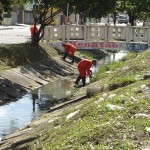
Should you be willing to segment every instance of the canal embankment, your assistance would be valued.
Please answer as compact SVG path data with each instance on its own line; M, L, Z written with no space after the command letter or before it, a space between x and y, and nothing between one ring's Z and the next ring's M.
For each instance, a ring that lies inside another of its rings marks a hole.
M74 81L77 75L77 63L83 58L87 58L87 53L76 52L75 60L74 64L70 63L70 58L68 57L65 62L61 58L63 54L61 50L56 50L48 45L44 50L44 43L40 43L39 47L34 48L29 44L24 44L23 43L24 47L19 45L6 46L1 48L1 60L3 60L3 64L8 65L9 69L2 69L0 75L0 103L1 107L0 112L0 118L1 122L0 129L0 137L3 138L16 130L25 126L29 122L45 113L47 111L51 111L65 106L75 102L82 97L85 97L85 94L79 96L73 96L73 89ZM99 52L101 58L107 55L103 52ZM66 100L70 97L72 97L69 102ZM33 54L37 53L37 59ZM56 104L57 104L56 108L51 108ZM18 61L18 57L23 58ZM30 63L25 59L29 59L31 63ZM20 53L19 48L22 48ZM31 47L33 51L30 51ZM7 62L5 61L7 57ZM19 51L17 54L17 50ZM11 53L8 55L6 54ZM13 122L13 124L10 123Z
M13 134L9 135L0 142L1 149L63 149L79 149L82 147L83 149L96 148L106 148L118 149L122 148L135 149L144 149L149 148L149 110L149 80L148 75L145 79L145 72L149 71L149 50L144 53L132 53L130 54L120 62L113 62L103 65L94 76L91 83L85 87L79 88L75 88L76 92L67 100L76 100L77 102L72 104L67 102L61 105L58 110L56 106L52 108L50 113L46 113L41 117L30 123L24 128L19 130ZM89 91L95 88L98 91L94 94ZM90 97L85 97L88 91Z
M62 51L57 49L57 50L50 46L46 44L42 43L37 47L32 47L32 45L28 43L28 44L9 45L1 47L0 51L1 55L1 62L0 84L0 94L1 92L0 99L0 105L3 105L5 103L21 96L27 92L31 90L33 90L40 87L40 86L45 85L54 80L61 77L67 77L73 75L74 75L75 70L77 70L76 63L82 58L86 58L84 54L80 55L80 51L76 53L75 61L74 65L71 64L69 58L66 62L61 59ZM106 56L106 53L102 52L99 52L100 57Z
M0 144L2 150L5 149L59 149L106 149L140 149L142 150L149 149L150 145L150 123L149 119L150 105L150 97L149 92L150 88L149 67L150 51L148 50L142 53L130 53L124 58L121 61L108 63L100 67L98 71L94 76L91 83L85 87L80 88L72 95L75 97L80 96L87 93L87 88L90 95L73 104L64 105L65 107L61 106L61 109L54 108L54 111L45 114L41 117L35 120L24 128L19 130L3 139ZM95 88L98 92L93 94L90 91Z
M52 48L43 48L44 46L43 45L36 48L34 48L29 44L24 44L18 45L20 44L13 46L11 46L7 45L0 48L1 57L0 84L0 105L2 105L13 100L14 99L19 97L31 90L35 89L52 81L58 78L59 77L65 77L73 74L74 70L76 67L70 64L63 61L58 54L57 51Z

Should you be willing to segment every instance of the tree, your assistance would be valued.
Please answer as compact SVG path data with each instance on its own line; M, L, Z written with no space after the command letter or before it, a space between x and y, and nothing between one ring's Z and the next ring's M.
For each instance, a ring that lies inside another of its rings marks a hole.
M91 1L87 0L83 0L85 1L81 0L61 0L63 1L59 1L57 4L57 8L58 6L61 10L62 8L63 13L66 17L71 15L72 13L77 14L79 14L80 18L80 24L84 24L86 22L86 18L88 15L87 16L89 9L88 11L89 6L89 2ZM67 21L69 21L68 19ZM69 20L69 17L68 18Z
M12 7L13 5L17 4L22 6L22 8L24 4L32 0L0 0L0 17L2 21L2 16L1 16L3 12L4 11L9 13L10 11L11 13Z
M126 12L128 13L129 17L129 21L133 27L134 24L134 21L137 19L139 19L143 17L143 18L149 15L147 14L150 14L150 0L117 0L116 10L119 12L127 11Z
M11 9L11 1L7 0L3 1L5 0L0 0L0 20L2 20L2 15L3 11L10 11Z
M141 0L139 4L139 8L138 6L139 10L138 17L139 20L143 20L145 23L145 21L150 19L150 0Z
M63 12L65 15L73 13L78 13L80 16L81 20L81 24L85 23L87 17L101 18L102 16L106 16L107 14L111 12L115 5L115 1L117 0L93 0L91 4L91 1L89 0L60 0L62 1L56 0L35 0L35 3L33 8L34 24L34 29L38 23L39 25L40 23L39 31L34 33L35 36L32 37L32 43L35 45L37 45L44 35L44 28L48 25L53 21L55 16L61 12ZM69 10L67 10L67 7L69 3Z
M62 9L58 8L57 7L57 0L35 0L35 2L33 8L34 25L34 29L35 28L37 24L41 24L40 25L38 32L35 32L34 36L32 38L32 44L37 45L44 35L44 29L47 25L51 25L49 24L54 21L54 17L62 11Z
M91 0L93 1L89 0L62 0L60 4L59 5L60 9L62 5L63 6L67 6L68 2L69 4L69 10L72 12L76 13L80 15L81 24L87 23L86 22L86 18L89 17L97 19L99 19L103 16L107 16L114 8L116 3L116 0Z
M5 0L0 0L0 2L1 6L4 11L10 11L11 9L12 1L11 0L7 0L3 1Z
M112 13L116 5L116 0L96 0L92 1L92 5L91 3L90 6L89 14L87 14L91 17L99 19L106 16L111 13Z

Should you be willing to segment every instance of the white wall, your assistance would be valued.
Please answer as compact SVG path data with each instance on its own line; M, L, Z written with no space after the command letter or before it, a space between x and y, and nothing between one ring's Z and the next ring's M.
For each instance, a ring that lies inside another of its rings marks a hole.
M131 42L142 43L148 43L150 48L150 28L148 27L142 27L132 26L128 24L126 25L128 26L114 26L107 24L103 25L69 25L53 26L49 26L45 28L45 33L43 39L43 40L50 41L59 40L63 41L76 40L81 40L85 41L98 42L102 41L106 42L111 41L124 41L127 43Z

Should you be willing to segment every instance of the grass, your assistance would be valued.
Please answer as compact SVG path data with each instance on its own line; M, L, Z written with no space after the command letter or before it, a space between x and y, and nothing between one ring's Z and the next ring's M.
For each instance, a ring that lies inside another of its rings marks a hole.
M91 55L91 53L90 52L81 50L78 50L79 52L80 57L82 54L82 58L83 57L87 59L91 59L91 60L95 58Z
M90 149L99 150L108 150L112 149L121 150L139 150L143 147L150 145L149 134L145 127L150 127L150 121L148 117L141 116L136 118L137 114L144 114L149 115L150 109L150 105L149 92L142 92L141 89L142 85L147 85L149 89L150 79L146 80L136 79L137 74L141 76L144 72L149 70L150 61L149 58L150 49L142 53L130 53L124 58L118 62L113 62L105 65L98 71L93 80L93 83L96 87L99 83L110 85L114 84L118 85L121 83L127 83L123 86L118 86L118 87L106 92L100 93L79 103L71 106L62 113L61 118L56 120L52 124L43 124L43 129L39 130L39 136L30 146L29 144L29 149L42 150L92 150ZM69 114L74 112L79 110L77 114L70 119L66 119ZM111 106L117 106L117 109L111 109L110 105ZM145 61L143 65L141 65L141 61ZM109 70L112 74L107 75ZM80 107L77 108L75 107L80 104ZM103 101L98 101L103 98ZM94 81L97 81L96 85Z
M136 136L139 131L145 133L145 127L150 125L150 123L145 119L132 119L132 117L135 113L130 114L130 110L132 109L136 112L141 110L143 105L147 103L144 99L141 106L140 102L136 104L129 103L123 104L122 102L118 103L115 98L112 99L106 98L105 102L98 104L94 102L100 95L92 99L90 103L85 102L83 107L79 110L83 110L74 117L67 122L64 117L58 124L54 123L52 129L48 129L38 140L39 145L34 147L36 149L90 149L90 146L92 146L96 149L122 149L120 148L127 149L131 149L138 148L138 144L135 148L134 140L132 140L131 135ZM126 108L126 111L122 111L118 110L114 111L108 109L106 105L110 103L121 105ZM120 98L120 95L116 96ZM140 108L140 110L137 109Z
M92 150L90 149L99 150L140 150L150 145L150 133L146 129L150 127L150 118L149 120L150 112L150 79L144 80L141 79L144 73L149 70L150 62L150 49L143 52L129 52L128 55L118 62L113 62L103 65L95 75L92 81L91 86L99 86L105 88L109 90L98 93L93 96L75 104L70 105L64 109L57 119L50 123L46 122L40 125L34 126L32 127L37 135L36 140L25 144L26 149L35 150ZM38 58L33 57L26 61L21 61L20 63L14 62L14 66L34 62L44 58L51 57L48 55L49 51L42 53L43 46L38 52L43 54ZM13 60L12 55L6 53L3 58L7 63L6 59ZM78 112L69 119L67 119L67 116L75 112ZM144 84L148 88L144 91L142 88ZM49 118L48 114L44 116L48 120L54 118ZM24 52L26 55L21 57L27 57L29 52ZM36 49L32 51L36 54ZM82 88L78 90L82 92ZM26 51L29 51L29 46ZM19 50L23 52L23 49ZM13 54L11 50L9 52ZM143 116L138 114L144 114Z
M51 50L48 49L50 49L46 44L42 43L40 43L40 45L36 47L35 47L30 43L23 43L25 44L8 45L2 45L0 48L0 72L4 70L9 69L11 68L20 66L25 65L36 62L49 57L56 55L56 52Z
M118 62L112 62L108 63L101 67L95 75L93 79L93 81L97 81L98 80L103 79L101 82L101 86L104 86L107 82L107 86L112 86L117 84L118 86L121 85L125 85L136 82L136 81L141 79L144 73L144 72L149 71L149 67L150 63L149 58L149 51L145 51L145 53L137 52L129 52L127 56L126 55L123 59Z
M106 56L105 52L99 51L101 50L93 49L94 50L91 49L86 50L80 49L82 50L78 49L76 53L77 54L79 54L77 55L83 58L90 59L98 59L102 58ZM94 51L94 54L93 52Z

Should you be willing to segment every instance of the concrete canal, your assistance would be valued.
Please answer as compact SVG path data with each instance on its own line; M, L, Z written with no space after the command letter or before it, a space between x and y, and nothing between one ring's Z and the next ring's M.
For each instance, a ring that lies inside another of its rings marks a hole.
M71 88L71 82L67 80L57 79L57 80L39 88L26 94L17 100L6 105L0 107L0 137L2 138L11 133L25 126L29 123L34 119L40 116L45 113L48 109L56 103L60 103L69 97L72 93L70 86Z
M71 80L63 79L61 78L40 87L33 91L29 92L20 98L15 100L15 101L2 106L0 106L0 139L2 139L7 135L14 132L19 129L24 127L36 118L42 115L54 105L66 100L67 98L73 94L73 90L72 86L76 76L74 75ZM98 66L97 68L93 68L93 72L95 72L98 68L99 67L103 65L104 63L112 61L117 61L127 54L123 52L118 52L120 53L115 53L108 56L99 60L98 61Z

